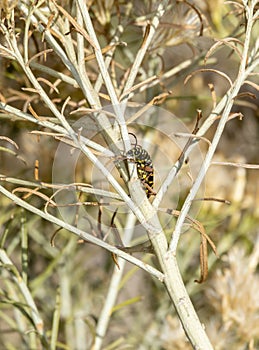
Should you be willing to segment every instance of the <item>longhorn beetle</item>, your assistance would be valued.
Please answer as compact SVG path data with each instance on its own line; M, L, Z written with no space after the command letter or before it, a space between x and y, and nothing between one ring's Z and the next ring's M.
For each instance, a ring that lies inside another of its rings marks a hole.
M131 160L135 162L137 166L137 171L138 177L142 183L148 198L152 195L156 194L155 193L153 189L154 185L154 172L152 160L148 152L139 145L137 143L137 139L135 135L131 133L128 133L132 135L133 135L136 141L136 143L134 147L128 151L126 155L128 160Z

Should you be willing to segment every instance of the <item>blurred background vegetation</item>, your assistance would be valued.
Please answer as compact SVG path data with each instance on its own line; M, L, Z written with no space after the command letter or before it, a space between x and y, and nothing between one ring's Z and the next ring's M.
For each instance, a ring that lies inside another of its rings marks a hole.
M1 195L0 200L0 248L4 250L14 264L0 268L0 349L38 349L51 347L49 341L56 313L61 312L58 339L53 349L91 349L96 323L104 302L114 266L110 254L98 247L78 243L77 238L64 230L59 231L53 248L50 241L57 228L51 224L17 206ZM196 218L204 224L207 233L216 244L220 258L216 258L213 253L209 253L209 278L202 286L194 283L199 273L199 238L197 234L187 233L182 236L178 253L180 268L189 293L215 349L259 349L259 303L258 299L259 281L258 271L259 247L259 179L257 170L216 165L211 167L206 179L206 196L223 198L230 201L231 205L204 201ZM203 65L203 58L216 39L235 37L242 40L245 24L241 2L227 3L221 1L197 0L172 2L162 19L155 37L146 55L138 75L138 83L154 75L160 78L159 82L135 93L131 101L135 103L147 103L159 94L171 92L159 105L174 114L192 129L195 122L196 108L201 109L205 118L212 108L212 96L207 84L213 84L218 98L224 95L228 87L226 80L211 72L196 74L184 85L184 80L188 74ZM186 341L178 319L171 307L169 298L159 282L150 278L146 273L128 264L125 272L116 306L112 314L103 349L153 349L176 350L192 348ZM143 32L157 5L156 1L100 1L87 1L93 23L102 47L106 49L116 33L120 36L109 68L119 92L127 78L127 72L143 40ZM11 181L6 181L5 176L35 181L35 161L39 160L39 180L51 183L52 175L52 165L58 141L51 137L41 137L31 134L36 126L1 112L0 117L1 135L10 138L18 145L18 149L4 138L0 139L0 174L5 186L13 189ZM243 113L243 120L235 119L228 123L214 160L222 161L259 164L259 125L258 92L246 85L243 90L252 93L236 101L234 110ZM17 62L1 57L0 96L1 100L26 112L31 104L39 116L48 116L49 112L36 93L25 90L31 86ZM56 105L61 107L67 96L71 97L67 109L68 113L87 104L80 89L70 84L58 80L42 70L42 65L70 76L53 51L33 61L33 70L52 84L46 90ZM43 341L35 332L14 277L18 273L28 285L44 323L47 338ZM231 48L224 47L209 58L207 66L223 72L232 78L236 77L239 58ZM40 34L31 27L30 57L47 48ZM24 21L18 0L13 2L17 32L22 40ZM99 71L90 48L86 68L91 80L95 84ZM78 175L80 182L88 182L90 170L83 160L79 165ZM1 1L3 22L11 9L11 2ZM61 5L73 16L74 4L65 0L61 0ZM41 198L31 198L31 203L41 208L44 204ZM105 87L101 89L103 105L108 104ZM78 114L69 115L71 123L78 118ZM206 136L209 140L213 134L214 125ZM178 210L186 193L180 194ZM190 64L186 67L181 65L189 60ZM2 45L5 39L0 36ZM169 73L176 68L176 73Z

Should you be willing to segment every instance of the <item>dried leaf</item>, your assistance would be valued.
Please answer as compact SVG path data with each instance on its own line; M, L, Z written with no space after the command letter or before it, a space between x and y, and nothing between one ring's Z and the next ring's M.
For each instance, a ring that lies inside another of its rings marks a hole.
M190 79L191 78L198 73L203 72L211 72L216 73L225 78L229 83L232 88L232 86L233 84L231 80L228 75L218 70L214 69L205 68L203 69L199 69L193 72L186 77L184 81L184 84L186 84Z
M83 36L91 45L94 49L97 49L94 43L83 27L81 27L75 19L62 7L57 4L55 0L52 0L52 1L58 9L69 21L74 27L76 30L78 32L83 35Z
M208 274L208 257L207 244L207 240L203 234L201 234L200 253L200 272L201 270L200 278L199 280L195 280L195 282L199 283L203 283L207 278Z
M244 85L245 83L251 86L258 91L259 91L259 85L249 80L245 80L247 81L244 81Z
M212 46L207 53L204 59L205 65L208 59L216 50L218 48L221 46L227 46L234 50L237 54L239 57L241 61L242 57L242 53L240 51L233 43L237 43L243 46L243 43L239 40L235 38L228 38L224 39L217 40L217 42L213 45Z
M25 192L28 194L24 196L24 199L26 199L30 197L31 195L35 195L41 198L49 203L55 207L57 206L55 202L50 198L46 195L38 191L39 188L34 189L19 187L13 190L12 193L19 192Z
M117 259L117 255L112 252L111 255L114 262L119 270L120 270L120 267Z

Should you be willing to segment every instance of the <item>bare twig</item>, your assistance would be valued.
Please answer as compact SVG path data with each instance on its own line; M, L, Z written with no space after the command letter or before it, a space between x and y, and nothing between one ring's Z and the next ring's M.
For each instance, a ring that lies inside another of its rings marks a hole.
M218 113L219 109L223 108L218 126L210 147L209 148L201 169L196 179L190 192L185 201L175 227L170 245L169 251L173 254L175 254L181 233L182 226L191 206L191 204L202 182L211 163L213 156L222 134L232 108L234 101L234 99L238 93L248 74L248 70L246 69L249 51L250 41L252 29L254 23L253 16L253 6L249 7L246 7L247 24L245 40L238 75L233 85L212 113L207 120L212 121ZM199 136L203 134L205 127L207 127L208 122L206 122L197 134Z
M81 230L59 219L52 215L47 214L31 205L18 197L14 194L11 193L2 186L0 186L0 192L10 199L15 203L20 206L44 219L57 225L64 228L73 233L83 240L88 241L101 247L117 255L141 268L151 274L157 278L162 282L164 277L162 273L150 266L145 263L143 263L138 259L137 259L115 247L97 238L92 235Z

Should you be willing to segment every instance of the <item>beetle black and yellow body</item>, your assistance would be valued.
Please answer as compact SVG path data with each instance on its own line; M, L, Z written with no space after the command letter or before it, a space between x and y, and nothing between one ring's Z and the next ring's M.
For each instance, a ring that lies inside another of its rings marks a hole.
M127 152L127 159L132 160L136 163L138 176L142 183L145 191L146 191L147 197L149 197L154 193L153 189L154 185L154 173L153 164L150 156L147 151L140 146L141 145L137 145Z

